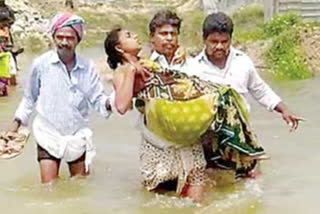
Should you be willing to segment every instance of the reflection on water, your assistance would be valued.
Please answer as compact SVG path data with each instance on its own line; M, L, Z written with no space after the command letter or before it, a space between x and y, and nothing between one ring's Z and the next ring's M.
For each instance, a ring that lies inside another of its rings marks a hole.
M17 158L9 161L0 160L0 202L1 210L11 214L30 213L34 214L73 213L89 214L116 213L165 213L228 214L253 214L288 213L292 214L313 213L318 200L320 174L317 169L320 162L318 137L320 118L318 114L319 108L319 78L291 83L273 83L272 86L295 112L308 119L306 123L302 124L298 132L290 134L286 126L277 114L268 112L254 103L251 118L262 144L272 159L262 163L261 168L263 174L259 179L242 181L235 184L219 185L207 190L205 203L201 205L193 203L189 200L176 198L171 193L167 195L159 195L145 191L140 184L139 179L138 150L140 140L139 133L132 127L137 113L131 112L123 117L114 114L109 120L104 120L94 113L91 118L91 126L94 131L94 140L97 147L97 154L91 176L86 180L74 180L69 178L67 167L63 162L60 172L61 178L54 186L44 186L39 183L39 171L36 156L35 144L32 139L27 144L23 154ZM25 55L19 58L23 70L19 76L19 86L10 90L10 98L0 98L0 130L5 129L12 119L14 112L22 95L27 75L25 71L34 56ZM90 50L84 53L94 58L103 55L102 50L98 49L94 51Z

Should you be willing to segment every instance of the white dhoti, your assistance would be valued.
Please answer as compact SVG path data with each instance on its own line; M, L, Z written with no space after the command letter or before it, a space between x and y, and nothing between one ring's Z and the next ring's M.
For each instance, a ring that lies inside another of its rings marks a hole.
M33 123L33 130L34 136L38 144L43 148L51 155L59 159L63 159L68 162L74 161L81 157L86 152L85 161L85 169L87 173L89 169L89 166L92 162L93 158L96 154L95 148L92 142L92 131L88 128L82 128L72 135L67 135L63 136L47 121L39 115L37 115Z

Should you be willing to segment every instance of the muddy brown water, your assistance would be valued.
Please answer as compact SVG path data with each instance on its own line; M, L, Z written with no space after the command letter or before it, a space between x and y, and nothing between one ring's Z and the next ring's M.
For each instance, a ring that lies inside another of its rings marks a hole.
M262 174L258 179L241 181L235 184L224 184L207 190L205 203L201 205L193 204L189 200L175 198L173 194L159 195L145 191L140 184L139 175L138 150L140 139L139 133L134 128L136 113L131 112L124 116L114 115L107 120L92 112L90 125L94 132L94 141L97 148L97 155L95 159L91 176L85 180L78 180L70 179L64 162L60 171L61 178L54 186L42 186L39 181L39 172L36 156L35 143L31 137L22 155L12 160L0 160L0 202L1 212L13 214L23 213L38 214L75 213L80 214L125 213L131 214L156 213L184 213L261 214L282 213L298 214L305 213L315 213L319 201L318 194L320 190L320 175L318 168L320 163L319 122L320 99L319 90L320 81L318 77L309 80L277 83L267 80L293 111L307 119L295 133L289 133L288 128L278 114L268 112L252 100L251 119L261 143L271 157L269 161L264 161L261 165ZM25 54L19 58L21 69L19 76L19 86L10 89L10 96L6 98L0 98L0 130L5 129L12 119L15 110L22 96L27 74L27 69L35 55ZM103 54L100 49L82 51L84 55L96 58Z

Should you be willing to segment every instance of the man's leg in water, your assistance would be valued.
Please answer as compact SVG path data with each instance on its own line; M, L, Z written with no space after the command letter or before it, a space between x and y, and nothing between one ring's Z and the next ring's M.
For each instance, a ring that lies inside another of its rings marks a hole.
M203 198L204 190L204 185L189 185L187 188L185 196L191 199L195 202L202 202Z
M37 146L38 160L40 168L41 182L44 183L50 183L52 182L59 177L59 175L60 159L58 159L49 154L48 152L39 145Z
M77 176L78 177L86 177L89 173L90 172L86 172L85 167L85 154L86 156L85 152L80 158L74 161L68 163L69 167L69 169L71 177Z
M59 176L59 174L60 160L43 159L39 161L40 168L41 182L45 184L46 183L50 183L57 179Z

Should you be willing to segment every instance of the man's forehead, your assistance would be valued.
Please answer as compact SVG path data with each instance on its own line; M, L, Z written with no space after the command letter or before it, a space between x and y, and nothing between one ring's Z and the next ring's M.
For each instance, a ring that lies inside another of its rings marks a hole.
M210 33L207 37L207 39L229 39L231 38L229 34L224 32L214 32Z
M156 31L159 32L169 32L176 31L177 33L178 29L176 26L174 26L169 24L165 24L161 26L156 28Z
M55 35L64 36L72 36L76 37L76 33L75 32L72 28L67 26L68 27L63 27L59 29L55 32Z

